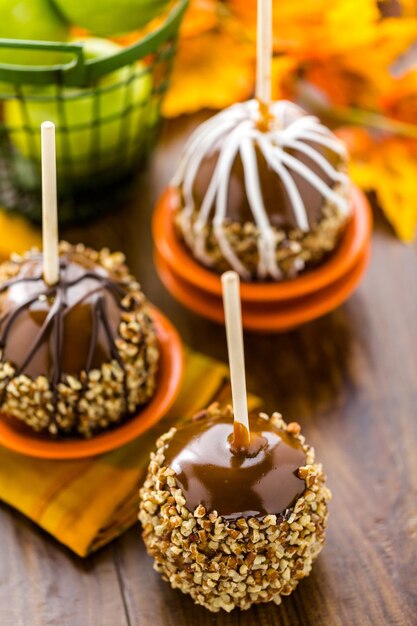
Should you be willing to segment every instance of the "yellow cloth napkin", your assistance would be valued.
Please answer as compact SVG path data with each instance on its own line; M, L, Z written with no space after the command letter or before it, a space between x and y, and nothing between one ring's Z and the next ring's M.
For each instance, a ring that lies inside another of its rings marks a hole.
M180 393L172 409L154 428L124 447L102 456L90 459L73 461L51 461L34 459L0 448L0 499L20 511L80 556L84 557L112 540L136 523L138 508L138 489L147 467L150 452L154 447L156 438L175 424L189 417L215 400L223 404L229 402L231 398L227 366L198 353L187 351L185 374ZM259 399L249 396L249 406L251 410L260 406Z

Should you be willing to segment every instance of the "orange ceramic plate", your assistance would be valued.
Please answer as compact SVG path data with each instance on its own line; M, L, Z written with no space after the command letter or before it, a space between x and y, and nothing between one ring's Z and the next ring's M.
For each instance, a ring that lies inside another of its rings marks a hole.
M260 332L282 332L298 327L331 311L339 306L350 296L357 286L365 271L370 255L369 245L359 258L355 266L343 277L325 289L295 301L274 303L248 303L242 302L242 321L245 329ZM171 269L162 257L156 254L155 259L159 275L167 288L183 305L200 315L218 323L224 324L223 304L221 299L208 294L203 295L173 273Z
M241 297L243 302L259 302L285 300L302 297L325 287L338 280L353 267L368 244L372 225L371 210L365 195L357 188L352 186L352 200L353 214L342 240L337 249L328 260L318 267L292 280L270 283L241 283ZM172 188L168 188L163 194L156 207L153 219L153 234L155 246L160 256L182 280L197 288L203 285L204 291L217 296L221 296L221 284L219 275L198 263L191 255L177 237L173 222L173 213L175 209L176 196Z
M49 440L27 430L23 431L16 419L0 418L0 445L28 456L58 460L91 457L108 452L131 441L155 425L166 413L173 403L179 391L183 373L183 359L182 344L178 333L165 316L153 307L152 314L155 322L160 348L160 361L156 393L148 404L129 420L114 429L96 435L90 439Z

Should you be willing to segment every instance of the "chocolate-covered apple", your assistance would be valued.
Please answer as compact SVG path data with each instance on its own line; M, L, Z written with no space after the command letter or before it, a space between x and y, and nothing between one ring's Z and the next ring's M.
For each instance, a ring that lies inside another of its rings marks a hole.
M34 250L0 265L0 411L10 418L20 420L33 430L54 435L76 435L89 436L119 422L152 397L155 389L158 358L158 344L149 304L136 280L130 274L121 253L111 253L106 249L96 251L81 245L73 246L61 242L59 250L59 280L53 284L46 283L43 271L43 255Z

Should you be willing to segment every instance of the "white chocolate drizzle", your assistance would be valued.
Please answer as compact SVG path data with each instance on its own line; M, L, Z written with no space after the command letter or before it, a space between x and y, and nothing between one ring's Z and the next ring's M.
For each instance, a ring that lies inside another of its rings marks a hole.
M179 217L181 229L186 242L197 259L209 266L213 261L206 248L208 231L207 226L214 206L212 223L214 236L221 252L232 268L248 281L252 277L236 254L226 235L224 227L227 222L227 204L230 178L233 165L239 154L242 162L246 195L259 234L257 243L259 256L258 273L259 278L271 277L277 280L283 277L276 260L277 232L271 224L264 204L256 154L257 146L268 165L279 177L290 201L297 227L304 233L310 230L307 210L293 177L294 173L300 176L327 201L335 205L341 215L349 214L350 204L346 193L337 192L332 185L337 183L347 190L350 178L344 173L337 170L313 145L318 145L329 149L345 160L347 156L344 144L314 116L308 115L298 106L288 101L277 101L270 104L271 124L267 132L258 128L259 105L256 99L233 105L214 116L197 128L186 145L176 173L170 184L181 190L184 206ZM193 194L196 177L204 158L210 155L214 150L218 150L218 158L211 178L197 215ZM287 150L295 150L309 158L332 182L331 186L307 165L290 154Z

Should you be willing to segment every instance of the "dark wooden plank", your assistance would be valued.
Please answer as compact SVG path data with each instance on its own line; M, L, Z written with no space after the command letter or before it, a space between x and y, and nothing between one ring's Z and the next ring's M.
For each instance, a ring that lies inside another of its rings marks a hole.
M283 335L269 336L245 335L249 388L264 397L267 410L280 409L288 419L297 419L326 467L333 495L327 544L312 573L282 605L257 607L248 612L215 615L193 605L188 597L173 591L155 574L140 538L140 528L135 528L109 548L82 564L23 520L8 511L0 511L1 551L0 567L0 626L101 624L138 626L207 625L330 626L415 625L417 610L417 323L417 252L394 238L383 220L378 220L374 241L374 254L367 277L354 297L339 310L296 331ZM168 313L189 345L223 360L227 357L224 330L191 314L169 296L157 278L152 263L152 244L149 231L153 203L172 173L183 142L196 120L184 119L167 125L147 174L138 183L136 198L126 209L85 226L69 229L63 234L72 241L82 240L91 245L123 249L150 299ZM21 592L30 583L30 594Z
M1 547L0 568L0 626L129 626L117 573L109 547L86 561L76 557L24 518L3 506L0 512L0 543Z

